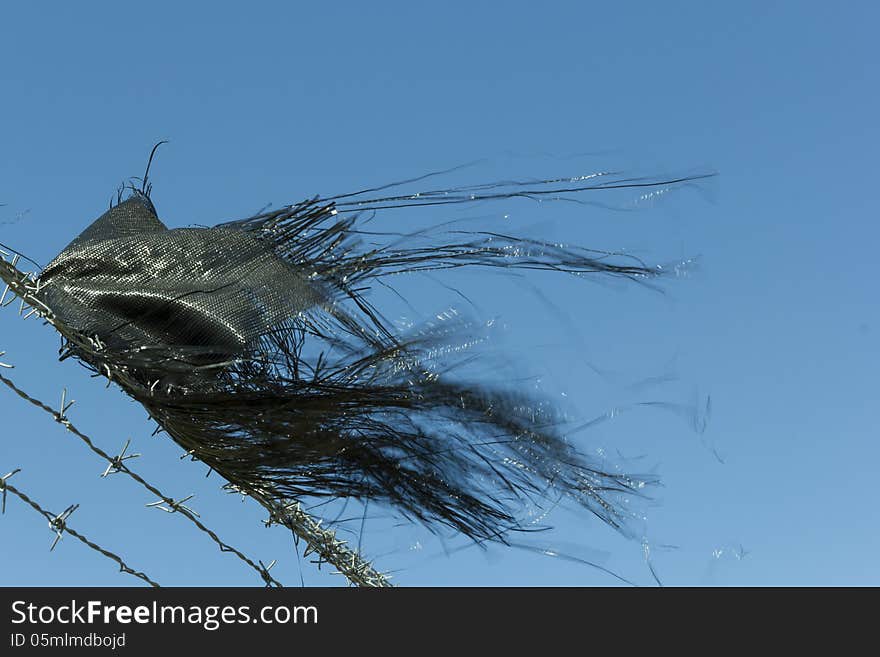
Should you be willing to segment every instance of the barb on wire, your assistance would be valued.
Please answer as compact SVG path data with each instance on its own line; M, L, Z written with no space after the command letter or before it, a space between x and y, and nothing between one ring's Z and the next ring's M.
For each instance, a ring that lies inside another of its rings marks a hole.
M61 539L66 528L66 520L79 508L79 504L73 504L68 507L61 513L50 520L49 525L52 530L56 532L56 536L49 550L53 551Z
M50 548L52 552L65 533L75 538L86 546L118 564L120 571L134 576L154 587L158 588L159 584L154 581L144 573L133 569L118 555L98 545L70 527L67 521L71 515L80 506L77 504L69 506L61 514L54 514L46 510L30 497L8 482L9 478L20 469L16 470L0 479L0 489L3 495L5 512L5 497L7 492L11 493L20 499L48 520L50 529L55 533L55 538Z
M194 493L178 501L173 500L169 502L165 499L144 505L149 508L157 508L168 513L174 513L182 510L190 513L198 517L201 516L191 508L183 503L188 501L194 497Z
M2 497L2 502L0 502L0 514L5 514L6 506L6 491L5 482L10 478L22 470L20 468L16 468L16 469L8 473L1 478L0 479L0 490L3 493L0 493L0 497Z
M126 455L126 452L130 445L132 439L127 439L122 449L118 455L111 460L107 467L101 475L102 479L110 475L122 471L122 465L124 461L140 457L139 453Z

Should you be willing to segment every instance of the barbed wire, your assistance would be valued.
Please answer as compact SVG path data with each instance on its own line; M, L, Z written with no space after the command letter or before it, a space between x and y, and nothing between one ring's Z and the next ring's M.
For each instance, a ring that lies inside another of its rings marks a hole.
M75 538L86 546L118 564L121 572L135 576L155 588L159 588L159 584L142 572L133 569L118 555L100 546L69 526L68 520L72 513L79 508L78 504L71 505L59 514L54 514L44 508L28 495L8 482L9 478L21 470L17 469L0 478L0 492L2 492L2 510L5 514L7 492L13 494L49 521L49 527L55 534L55 538L49 550L54 550L61 538L65 533Z
M262 490L238 490L255 500L269 512L267 525L280 524L288 528L296 538L305 542L304 556L314 553L319 558L314 562L320 568L323 563L329 563L352 584L357 586L380 587L391 586L388 576L377 571L358 551L348 548L345 541L338 539L335 530L322 526L323 521L312 517L294 500L276 501ZM1 380L22 398L48 413L58 422L83 441L94 452L110 463L105 475L114 469L126 473L159 497L167 512L177 512L188 518L219 545L222 551L231 551L259 572L268 586L279 585L268 573L275 561L266 566L261 563L259 567L243 554L231 548L200 522L192 511L183 505L184 500L175 500L166 496L128 468L123 462L132 455L125 456L128 442L117 457L112 457L94 445L93 441L73 427L65 414L70 405L66 403L66 389L62 396L62 406L60 412L21 391L12 381L0 375ZM37 316L53 327L65 339L73 338L73 331L59 321L54 312L37 295L40 290L40 280L31 273L23 272L16 267L22 255L9 253L0 249L0 281L6 284L0 297L0 308L10 305L16 298L20 300L19 315L26 319ZM108 387L112 382L111 372L101 373L108 381ZM28 313L24 312L26 306L30 307Z
M160 498L159 502L146 505L151 508L163 504L168 505L162 509L172 513L178 513L189 520L202 532L208 535L219 547L222 552L230 552L257 572L268 586L282 587L281 583L272 578L267 569L260 566L240 551L220 539L218 535L198 519L195 512L183 504L188 498L176 501L165 494L127 466L123 461L134 457L134 455L125 455L129 443L128 440L118 456L113 457L94 444L92 439L78 430L64 414L70 406L65 407L66 391L62 394L62 412L57 411L41 401L31 396L17 386L12 380L0 374L0 381L21 398L48 414L69 432L81 440L93 452L109 463L102 477L114 472L120 472L127 475L155 496ZM1 357L6 352L0 352Z

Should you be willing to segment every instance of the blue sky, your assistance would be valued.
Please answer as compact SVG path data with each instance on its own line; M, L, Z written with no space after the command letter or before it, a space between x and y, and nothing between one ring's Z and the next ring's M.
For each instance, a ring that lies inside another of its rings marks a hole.
M317 194L333 194L479 160L450 178L452 183L621 169L648 174L713 169L722 175L711 184L643 202L634 195L613 198L614 209L523 202L379 217L391 231L453 218L513 225L519 233L608 249L626 248L656 263L699 255L700 268L657 293L624 284L599 285L551 276L516 280L478 275L447 281L468 292L482 316L499 318L498 346L526 377L588 418L633 401L663 401L689 407L713 400L707 431L697 436L685 416L653 409L627 413L577 436L584 449L636 457L664 479L643 525L655 569L665 584L729 585L880 584L874 474L880 453L876 418L879 320L872 270L877 242L876 162L878 99L873 71L878 10L873 3L768 2L722 3L357 3L152 3L148 5L21 3L0 8L0 239L44 264L104 209L121 181L141 174L152 143L169 138L153 168L154 202L169 225L210 224ZM53 511L80 502L71 524L164 584L257 585L260 580L176 518L144 507L150 500L129 480L97 477L104 467L50 419L0 389L0 471L23 467L14 482ZM257 509L217 492L219 482L152 432L142 410L71 362L57 363L57 337L35 322L21 323L11 306L0 313L0 345L19 385L55 404L64 384L77 401L70 418L111 452L129 437L142 457L131 465L180 497L196 492L193 506L231 543L262 560L279 559L276 576L292 585L340 584L340 578L298 561L282 531L263 529ZM449 551L421 528L396 527L380 510L371 510L364 534L364 549L402 585L615 584L606 573L574 562L514 549ZM52 554L45 522L12 499L0 524L0 584L133 585L101 558L66 538ZM592 519L559 511L551 542L567 554L591 559L638 583L652 584L639 541L624 540ZM408 289L426 315L461 301L441 285L414 279Z

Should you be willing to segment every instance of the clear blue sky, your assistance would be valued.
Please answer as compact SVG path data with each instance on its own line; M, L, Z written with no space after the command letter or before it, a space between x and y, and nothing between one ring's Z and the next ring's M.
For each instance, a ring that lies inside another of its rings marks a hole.
M561 396L586 419L636 400L692 404L711 394L713 415L702 437L690 430L686 417L654 410L631 412L577 436L583 448L640 457L664 479L644 523L654 566L666 584L879 584L876 472L879 455L877 414L880 322L873 270L878 242L877 151L876 4L807 2L685 3L246 3L48 3L5 4L0 15L0 238L44 264L105 208L121 180L141 174L150 148L158 139L171 138L153 167L154 202L169 225L208 224L319 194L337 193L477 160L486 161L453 176L454 182L579 173L616 167L651 174L711 167L722 173L717 183L643 204L615 198L622 211L526 202L455 210L452 217L492 223L504 212L518 232L608 249L627 248L656 263L699 254L700 270L667 285L665 296L627 285L602 286L546 275L523 281L476 275L445 281L467 291L483 316L501 318L498 345L549 394ZM122 477L100 480L102 464L46 417L0 389L0 471L23 467L13 482L54 511L80 502L71 524L164 584L260 584L256 577L177 518L143 507L153 500ZM282 530L262 528L257 509L216 491L219 483L162 438L151 438L144 412L70 362L56 363L57 337L36 322L22 323L11 307L0 313L0 344L19 384L55 404L63 384L77 401L70 418L111 451L130 437L143 456L131 465L177 496L197 493L192 505L231 543L265 561L279 559L275 574L288 584L340 584L342 579L299 564ZM364 535L364 550L403 584L614 584L596 569L519 550L465 550L446 557L439 541L418 528L399 528L372 507ZM136 584L69 537L50 555L47 523L12 499L0 524L0 584ZM638 541L626 541L587 517L558 513L553 543L645 585L652 582ZM446 288L419 278L408 290L425 315L462 301ZM438 212L381 216L389 231L451 218ZM667 383L643 383L670 374Z

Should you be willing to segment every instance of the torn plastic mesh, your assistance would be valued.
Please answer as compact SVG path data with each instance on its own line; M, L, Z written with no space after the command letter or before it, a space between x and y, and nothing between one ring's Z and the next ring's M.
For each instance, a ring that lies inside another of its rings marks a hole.
M402 334L369 303L370 284L390 274L470 266L552 270L569 273L651 279L662 272L631 258L491 233L455 231L365 245L358 226L364 211L533 195L540 192L522 186L496 193L494 184L401 197L316 199L210 228L166 229L147 194L137 190L99 218L41 272L38 293L70 332L64 353L114 380L139 403L171 438L240 489L277 500L314 496L379 501L430 527L444 524L473 539L507 541L511 532L524 530L522 509L566 498L623 532L629 515L620 498L640 494L650 478L605 470L564 439L561 414L548 401L518 390L451 377L454 367L437 368L437 355L474 340L479 328L454 312ZM620 180L617 186L655 186L681 182ZM604 181L599 186L559 190L555 193L609 188Z

